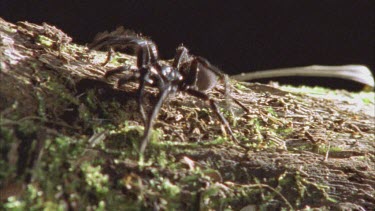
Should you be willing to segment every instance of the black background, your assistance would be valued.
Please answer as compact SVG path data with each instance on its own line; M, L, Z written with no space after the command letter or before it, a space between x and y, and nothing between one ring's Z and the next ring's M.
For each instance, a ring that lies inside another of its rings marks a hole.
M202 1L145 1L139 0L117 1L81 1L25 0L21 1L13 0L0 0L0 16L9 22L24 21L39 23L46 22L60 28L71 36L75 42L83 44L90 42L96 33L107 30L112 30L119 26L124 26L151 37L157 44L162 58L168 59L173 57L176 47L181 43L188 47L193 54L205 57L224 71L230 74L266 69L317 64L327 65L362 64L369 66L373 72L375 68L374 47L374 4L372 0L351 0L289 1L217 1L210 0ZM327 83L345 83L342 81L330 81Z

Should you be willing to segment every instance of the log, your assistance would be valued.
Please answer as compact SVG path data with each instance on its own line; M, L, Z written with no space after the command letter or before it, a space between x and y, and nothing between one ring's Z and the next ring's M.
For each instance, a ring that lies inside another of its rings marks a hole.
M224 85L218 85L209 94L219 101L220 106L240 142L248 147L249 151L231 141L217 118L205 103L182 92L170 97L163 107L154 128L151 143L143 156L137 152L143 129L142 120L137 110L135 94L138 85L135 81L118 88L116 82L121 74L104 80L104 72L124 64L131 66L135 64L135 56L117 53L105 67L101 65L106 59L106 52L89 51L87 47L73 43L72 38L57 28L47 24L39 25L26 22L10 23L0 18L0 156L0 207L4 209L16 208L87 209L176 209L180 210L193 209L303 209L314 208L344 210L375 210L375 137L374 92L352 93L337 90L294 88L230 81L231 90L230 94L248 109L243 109L222 96ZM148 86L145 102L147 108L154 103L156 90Z

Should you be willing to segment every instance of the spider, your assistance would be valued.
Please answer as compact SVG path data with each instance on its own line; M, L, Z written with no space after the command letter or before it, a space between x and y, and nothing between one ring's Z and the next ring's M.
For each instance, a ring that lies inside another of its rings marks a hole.
M105 48L109 50L106 62L108 62L113 48L117 48L125 49L130 47L135 51L137 58L137 68L134 73L118 80L119 86L131 80L139 80L139 86L137 92L137 98L138 108L144 122L145 128L140 147L140 153L143 154L149 141L150 135L156 118L162 105L171 94L178 92L184 92L209 103L211 108L225 126L233 140L238 143L228 122L219 111L216 101L204 92L211 89L217 84L217 76L225 78L225 75L216 67L212 65L205 59L199 56L189 54L188 49L181 44L176 50L176 54L171 65L162 64L159 60L158 51L155 43L148 38L121 27L111 33L105 32L97 35L93 43L89 45L89 49L99 50ZM146 85L155 86L159 89L156 102L148 115L145 113L143 99ZM104 75L107 77L126 70L126 66L121 66L109 71ZM239 104L237 100L234 101ZM244 108L242 104L239 105Z

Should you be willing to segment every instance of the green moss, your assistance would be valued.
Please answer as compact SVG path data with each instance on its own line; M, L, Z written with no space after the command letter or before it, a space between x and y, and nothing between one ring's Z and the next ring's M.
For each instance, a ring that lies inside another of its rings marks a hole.
M18 138L22 140L31 139L35 139L37 135L38 134L36 134L39 129L39 125L35 122L30 120L26 120L24 121L20 121L16 128L16 134Z
M101 173L101 166L93 166L89 163L85 162L80 167L84 175L85 181L87 185L86 189L87 188L89 188L93 190L96 194L101 195L107 194L109 190L108 183L108 175L105 175Z
M60 103L67 104L71 103L76 105L80 104L79 103L78 99L74 96L70 92L61 82L52 80L51 79L44 83L43 84L51 93L52 94L56 96L56 103Z
M347 100L353 102L362 102L366 104L374 104L375 102L375 92L369 92L365 91L357 92L344 92L340 90L332 90L327 88L319 87L312 87L304 86L296 87L284 85L284 86L279 87L282 89L290 92L308 94L313 96L329 98L330 99L334 99L338 98L342 100Z
M169 179L168 178L164 178L161 182L161 188L166 194L166 198L173 199L179 199L175 197L179 195L177 194L180 194L181 190L179 187L171 183Z
M248 88L240 83L235 83L235 88L239 89L240 90L248 90Z
M38 167L34 171L34 177L35 183L29 184L25 192L22 196L22 200L10 198L4 206L5 208L18 207L21 211L25 206L33 209L54 210L66 210L64 203L61 203L62 198L66 193L70 198L73 202L77 200L81 203L79 207L85 207L92 204L99 209L104 209L105 205L104 201L107 195L113 196L109 193L109 179L107 175L103 174L101 168L98 164L102 165L101 160L91 155L89 161L83 162L88 155L86 149L87 141L78 139L62 136L47 140L45 147L45 151ZM95 196L91 202L87 201L93 193ZM80 173L83 177L79 177Z
M66 207L58 202L49 201L45 201L46 196L44 194L39 188L31 184L28 184L25 193L21 199L17 199L16 197L9 197L2 207L6 210L15 210L19 211L28 210L32 210L61 211L66 210Z
M51 47L54 43L55 42L51 39L47 37L42 35L38 35L36 38L36 41L42 45L49 47Z
M22 200L15 197L9 197L6 202L2 205L2 208L6 210L19 211L27 210L26 209L26 202Z
M46 110L46 106L43 94L37 90L36 95L38 102L38 115L44 120L48 119L47 118Z

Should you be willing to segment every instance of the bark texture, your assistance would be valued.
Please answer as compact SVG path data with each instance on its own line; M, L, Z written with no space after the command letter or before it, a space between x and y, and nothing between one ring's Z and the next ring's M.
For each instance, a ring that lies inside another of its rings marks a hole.
M156 123L152 141L144 156L140 158L137 151L143 128L135 99L136 83L130 83L122 87L116 87L116 81L121 75L104 80L105 71L124 64L134 65L135 57L118 53L105 68L100 64L106 60L106 52L88 51L87 47L74 44L68 35L56 28L47 24L40 25L24 22L12 24L0 19L0 154L0 199L3 203L2 208L20 207L78 209L117 208L140 209L182 210L189 209L193 210L258 208L275 209L302 209L315 208L345 210L375 210L375 122L373 93L357 94L324 90L314 96L287 91L267 85L231 82L231 95L249 109L245 110L226 100L221 94L224 88L219 84L210 94L217 99L239 140L251 150L246 150L230 141L217 118L205 103L179 92L164 105ZM147 87L146 104L151 105L154 101L155 89Z

